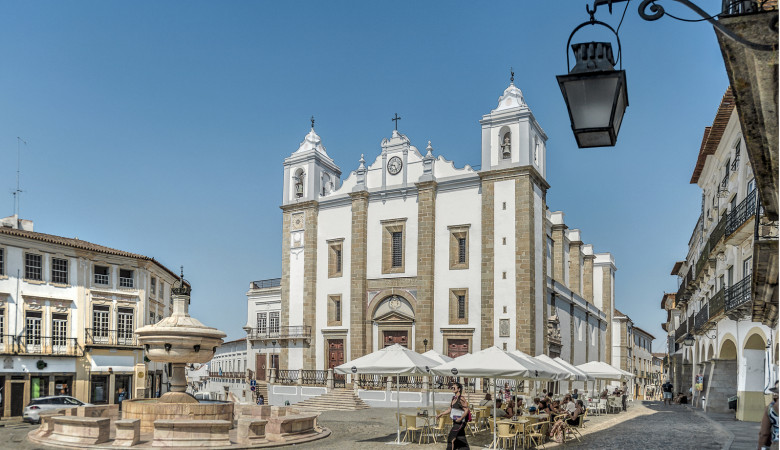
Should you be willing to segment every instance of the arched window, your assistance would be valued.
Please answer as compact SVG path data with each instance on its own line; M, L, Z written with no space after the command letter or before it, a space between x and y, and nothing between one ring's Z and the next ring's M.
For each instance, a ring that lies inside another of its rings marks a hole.
M506 132L503 136L502 140L501 149L501 153L502 159L511 159L511 132Z
M294 179L294 187L295 197L298 198L303 197L304 193L304 179L305 175L303 169L299 169L295 172Z

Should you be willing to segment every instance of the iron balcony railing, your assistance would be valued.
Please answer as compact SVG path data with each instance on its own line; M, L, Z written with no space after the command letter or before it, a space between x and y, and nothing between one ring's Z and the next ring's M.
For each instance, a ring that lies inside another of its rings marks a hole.
M85 328L85 345L90 346L121 347L132 347L139 346L137 339L132 329L116 330L97 328Z
M311 339L311 326L301 325L303 326L288 326L253 328L248 334L248 338L251 340L272 340L295 339Z
M725 289L720 289L709 301L709 315L710 319L716 318L719 315L723 313L725 304Z
M301 376L303 385L324 386L327 384L327 371L321 370L302 370Z
M725 298L725 310L727 313L741 306L751 300L751 281L752 275L748 275L740 281L729 288L728 289Z
M713 229L708 239L710 251L714 250L717 246L717 245L724 236L727 222L726 217L723 217Z
M742 0L722 0L721 16L731 16L749 14L757 13L765 10L765 3L769 3L765 0L760 1Z
M678 341L685 337L688 334L687 321L683 320L680 325L675 331L675 341Z
M233 372L235 371L228 372L210 371L209 373L209 377L216 378L244 378L245 374L242 372Z
M725 235L728 236L732 234L743 224L756 214L756 207L757 201L756 189L753 189L746 197L735 209L728 214L726 227L725 231Z
M360 389L373 390L384 390L386 386L387 377L381 375L359 374L356 381L354 381Z
M689 332L689 333L694 331L694 319L695 321L694 315L692 315L688 317L687 322L687 328Z
M694 328L695 332L700 332L703 327L705 326L709 319L709 302L708 304L703 305L701 309L695 314L694 324Z
M252 281L252 289L261 289L275 287L279 287L281 284L281 278L275 278L271 279Z
M728 184L730 173L727 171L724 176L718 187L718 194L727 194L728 192Z
M347 375L334 373L333 377L334 379L334 388L345 388L346 386L346 376Z
M10 335L3 335L0 347L4 353L11 354L47 355L72 356L81 356L81 350L76 338L68 338L61 336L43 336L31 334L24 334L20 336Z

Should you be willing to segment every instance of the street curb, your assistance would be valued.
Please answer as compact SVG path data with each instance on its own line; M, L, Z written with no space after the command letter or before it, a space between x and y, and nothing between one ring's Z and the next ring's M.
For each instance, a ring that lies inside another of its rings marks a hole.
M709 417L704 413L695 408L686 405L686 408L690 410L699 416L703 418L719 429L726 433L728 437L727 441L724 443L723 450L729 450L735 438L735 435L725 427L718 422L714 420Z

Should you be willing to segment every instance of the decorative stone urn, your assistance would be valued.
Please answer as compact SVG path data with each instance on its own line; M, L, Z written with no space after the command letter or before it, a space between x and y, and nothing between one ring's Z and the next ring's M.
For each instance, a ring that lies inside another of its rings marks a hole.
M142 327L135 331L139 342L145 348L147 358L153 362L172 363L171 382L171 390L160 397L159 402L164 403L198 403L195 398L185 392L187 387L185 368L188 363L206 363L213 358L217 347L221 345L226 334L216 328L204 326L201 322L189 316L188 311L191 289L182 274L180 280L172 287L171 292L173 304L173 313L156 324Z

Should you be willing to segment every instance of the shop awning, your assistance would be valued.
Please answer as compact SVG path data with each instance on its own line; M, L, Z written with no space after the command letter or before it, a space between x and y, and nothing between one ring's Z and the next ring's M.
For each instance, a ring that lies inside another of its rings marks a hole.
M123 372L134 373L134 368L135 360L133 355L92 355L91 356L91 372L108 372L110 368L114 373Z

